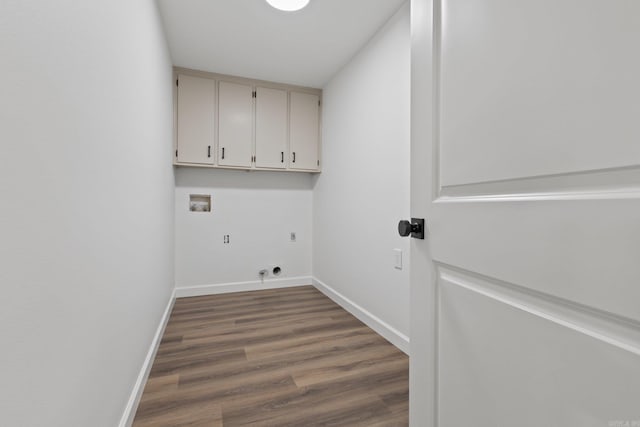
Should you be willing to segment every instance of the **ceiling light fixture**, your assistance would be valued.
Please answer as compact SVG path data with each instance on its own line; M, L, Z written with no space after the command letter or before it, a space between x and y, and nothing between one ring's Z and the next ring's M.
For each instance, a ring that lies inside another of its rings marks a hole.
M266 0L271 6L277 9L284 11L296 11L302 9L307 6L310 0Z

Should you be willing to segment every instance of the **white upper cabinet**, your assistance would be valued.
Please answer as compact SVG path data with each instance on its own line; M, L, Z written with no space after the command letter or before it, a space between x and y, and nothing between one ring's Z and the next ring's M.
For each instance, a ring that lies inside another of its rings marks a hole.
M176 147L175 165L241 169L248 170L281 170L305 172L320 172L320 108L321 90L185 69L176 67L175 71L178 82L175 101Z
M179 112L177 120L177 148L176 161L180 163L203 164L214 165L215 121L215 81L209 79L184 75L178 75L177 106Z
M290 96L290 169L315 170L319 168L319 119L320 99L318 95L291 91Z
M288 160L287 137L288 113L288 108L287 93L285 90L256 87L256 117L255 121L256 125L255 144L255 165L259 168L265 168L286 169Z
M219 136L219 157L218 164L222 166L250 167L252 162L253 120L253 91L250 85L239 84L222 81L219 84Z

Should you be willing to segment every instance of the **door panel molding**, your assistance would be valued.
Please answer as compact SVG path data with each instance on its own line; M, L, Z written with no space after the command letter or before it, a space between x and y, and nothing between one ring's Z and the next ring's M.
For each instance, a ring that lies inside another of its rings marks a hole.
M597 199L628 198L640 198L640 165L627 167L595 170L530 177L456 185L442 186L439 193L438 201L454 201L458 199L471 200L475 198L479 200L486 200L495 198L496 200L517 198L522 200L527 199L542 200L599 198Z
M640 56L628 54L637 48L637 32L640 3L626 0L582 0L542 0L517 3L501 0L445 0L439 16L434 51L437 60L438 120L440 147L440 178L442 185L459 185L616 168L637 167L640 163L640 126L638 121L640 89L636 77L640 72Z
M431 259L539 291L640 321L640 289L637 285L640 274L638 255L640 248L640 227L638 223L640 199L602 200L563 200L553 201L480 201L449 203L432 203L432 210L427 217L428 231L426 239L431 246Z
M603 325L624 331L625 323L581 309L575 310L572 304L552 305L557 301L549 301L491 282L439 265L438 369L440 378L436 390L439 408L438 426L493 426L516 425L521 427L564 426L599 427L620 419L638 421L637 404L640 369L637 338L634 345L611 339L611 331L603 333L599 330Z
M458 286L516 309L565 327L605 343L640 356L640 322L608 312L576 303L553 295L540 292L453 266L436 262L436 266L439 286L447 285Z

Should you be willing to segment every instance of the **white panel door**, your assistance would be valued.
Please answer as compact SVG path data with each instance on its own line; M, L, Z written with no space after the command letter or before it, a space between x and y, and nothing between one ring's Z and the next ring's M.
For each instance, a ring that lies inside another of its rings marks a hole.
M256 87L256 131L255 152L256 158L255 163L257 168L286 168L287 162L287 139L288 111L287 92L284 90Z
M177 161L181 163L214 164L215 112L215 80L183 75L178 75L177 101Z
M219 85L219 102L218 106L219 116L218 124L219 132L219 158L218 165L224 166L251 167L253 132L253 91L252 86L221 81Z
M628 0L412 0L412 216L427 219L426 240L413 239L411 249L411 425L418 427L599 427L640 425L640 101L640 2Z
M290 92L290 168L294 169L313 170L318 169L319 149L319 96L305 93Z

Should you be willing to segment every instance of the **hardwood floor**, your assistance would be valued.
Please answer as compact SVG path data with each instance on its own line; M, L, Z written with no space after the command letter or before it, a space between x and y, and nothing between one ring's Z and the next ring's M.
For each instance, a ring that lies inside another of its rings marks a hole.
M177 299L155 360L134 421L134 427L159 426L301 426L408 426L408 357L365 325L311 286Z

